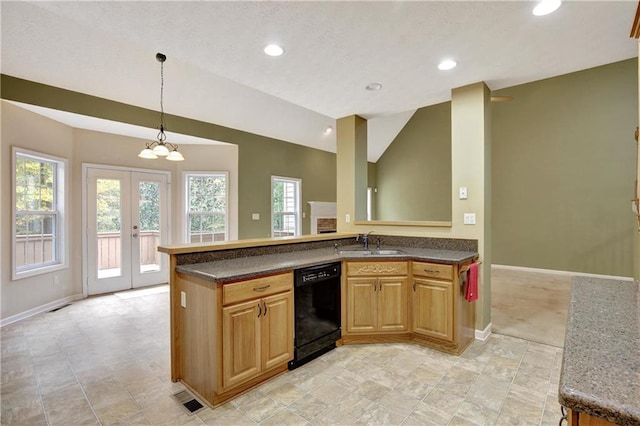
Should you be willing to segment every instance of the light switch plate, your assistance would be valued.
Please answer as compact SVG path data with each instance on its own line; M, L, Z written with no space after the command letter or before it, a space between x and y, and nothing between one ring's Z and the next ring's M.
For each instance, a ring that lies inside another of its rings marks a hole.
M182 291L181 292L181 307L186 308L186 292Z
M475 213L464 213L464 224L469 225L475 225L476 223L476 217Z
M462 199L467 199L467 187L460 187L459 190L459 199L464 200Z

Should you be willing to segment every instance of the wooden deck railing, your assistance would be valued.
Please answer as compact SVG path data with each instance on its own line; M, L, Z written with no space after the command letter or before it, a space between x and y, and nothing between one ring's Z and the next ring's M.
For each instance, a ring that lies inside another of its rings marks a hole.
M28 240L24 237L18 237L16 244L16 264L18 267L26 264L39 263L43 259L47 260L52 258L52 239L51 235L46 235L42 238L37 240ZM98 270L117 268L120 267L121 259L121 250L120 233L116 232L105 232L98 233L97 242L97 250ZM140 249L140 259L141 265L160 264L160 253L156 250L161 238L158 231L144 231L139 233Z

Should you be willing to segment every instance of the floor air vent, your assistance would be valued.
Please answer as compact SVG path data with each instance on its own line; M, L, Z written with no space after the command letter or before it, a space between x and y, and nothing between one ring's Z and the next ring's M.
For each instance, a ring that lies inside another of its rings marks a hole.
M173 395L174 397L187 413L189 416L199 411L204 408L204 405L199 402L189 391L183 390Z

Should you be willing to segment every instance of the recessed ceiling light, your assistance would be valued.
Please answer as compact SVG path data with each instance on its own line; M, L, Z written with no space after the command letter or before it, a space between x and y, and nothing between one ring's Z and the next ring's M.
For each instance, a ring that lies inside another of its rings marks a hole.
M369 83L365 88L366 90L373 91L377 91L381 89L383 87L382 84L375 82L371 82L373 83Z
M533 10L533 14L536 16L541 16L549 14L553 12L558 9L561 5L561 0L541 0L535 7Z
M267 45L264 49L264 53L270 56L279 56L283 54L284 53L284 49L280 46L275 44L269 44L271 45Z
M445 59L447 60L443 60L438 66L438 69L443 70L450 70L456 67L457 63L454 61L450 59Z

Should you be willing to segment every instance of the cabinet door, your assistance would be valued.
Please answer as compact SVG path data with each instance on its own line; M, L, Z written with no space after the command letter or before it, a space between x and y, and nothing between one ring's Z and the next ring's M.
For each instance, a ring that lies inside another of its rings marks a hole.
M223 387L227 389L250 379L261 372L261 341L260 337L261 330L260 326L263 307L260 300L255 300L223 308L223 357L222 361L223 371Z
M408 281L406 277L388 277L388 278L378 278L378 315L377 330L381 332L404 331L408 331Z
M415 278L413 297L413 331L417 333L449 341L453 341L453 283L449 281L438 281L420 278Z
M377 278L347 278L347 332L352 333L369 333L377 330L377 286L378 282Z
M294 343L293 342L293 293L290 291L283 294L272 296L262 299L263 310L262 321L262 369L266 370L275 366L283 364L287 362L293 358Z

